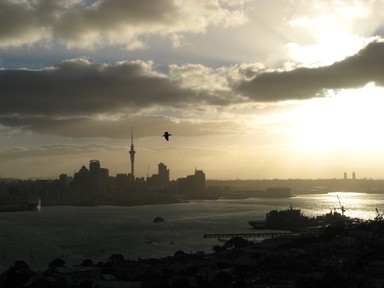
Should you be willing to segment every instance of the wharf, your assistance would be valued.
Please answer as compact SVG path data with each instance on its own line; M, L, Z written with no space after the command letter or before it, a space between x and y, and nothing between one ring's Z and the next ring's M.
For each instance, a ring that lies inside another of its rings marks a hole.
M297 233L287 232L259 232L257 233L222 233L204 234L204 238L213 238L224 239L228 239L236 237L247 238L245 239L251 238L255 239L258 238L273 238L281 236L288 236L286 235L293 236L298 235Z

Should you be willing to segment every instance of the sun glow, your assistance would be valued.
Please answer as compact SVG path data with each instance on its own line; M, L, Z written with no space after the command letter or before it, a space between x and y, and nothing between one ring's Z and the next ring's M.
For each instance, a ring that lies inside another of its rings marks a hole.
M306 14L301 17L293 17L289 22L290 26L303 32L304 34L309 35L312 40L307 42L295 41L290 42L287 47L292 57L303 66L312 67L330 65L345 58L354 54L359 50L370 42L374 40L373 38L361 37L361 33L356 33L356 21L360 21L359 29L362 31L371 31L375 24L371 21L361 21L368 18L373 12L370 7L356 1L351 5L350 1L336 1L331 5L327 5L316 3L313 7L317 13L311 14Z
M383 147L384 143L384 134L381 129L384 122L384 115L381 110L384 105L384 88L375 87L374 83L370 83L361 89L349 89L337 91L330 91L329 97L309 100L291 114L293 134L295 135L299 149L304 150L316 150L320 152L324 152L338 148L355 150L368 149L372 149Z

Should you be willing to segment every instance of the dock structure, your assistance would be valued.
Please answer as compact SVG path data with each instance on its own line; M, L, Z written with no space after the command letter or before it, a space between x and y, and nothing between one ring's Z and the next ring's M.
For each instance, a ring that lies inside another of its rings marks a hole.
M226 239L230 239L236 237L247 238L245 239L252 238L254 239L259 238L273 238L281 236L288 236L286 235L293 236L298 235L297 233L287 232L260 232L258 233L220 233L204 234L204 238L209 238Z

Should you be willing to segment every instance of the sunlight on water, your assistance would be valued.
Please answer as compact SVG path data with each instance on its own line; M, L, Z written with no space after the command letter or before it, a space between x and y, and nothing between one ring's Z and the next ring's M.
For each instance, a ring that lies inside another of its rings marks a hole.
M306 207L302 209L305 215L314 216L326 213L332 210L341 213L341 206L344 206L346 216L354 218L359 218L365 220L373 219L377 216L376 207L382 214L384 209L384 195L378 194L361 193L351 192L330 192L325 194L305 195L296 196L296 198L306 203L312 203L312 207Z

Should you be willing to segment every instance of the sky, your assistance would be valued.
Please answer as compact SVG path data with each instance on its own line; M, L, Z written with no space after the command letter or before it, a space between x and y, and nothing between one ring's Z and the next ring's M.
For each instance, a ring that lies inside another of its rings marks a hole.
M195 169L204 170L207 179L237 179L342 178L345 171L350 178L354 171L357 178L384 178L384 27L384 0L325 0L113 0L1 0L0 5L0 178L55 179L63 172L71 176L92 159L97 159L112 175L130 172L131 127L134 135L135 159L135 176L143 177L157 173L158 162L166 164L173 179L193 174ZM162 136L165 130L172 134L169 143Z

